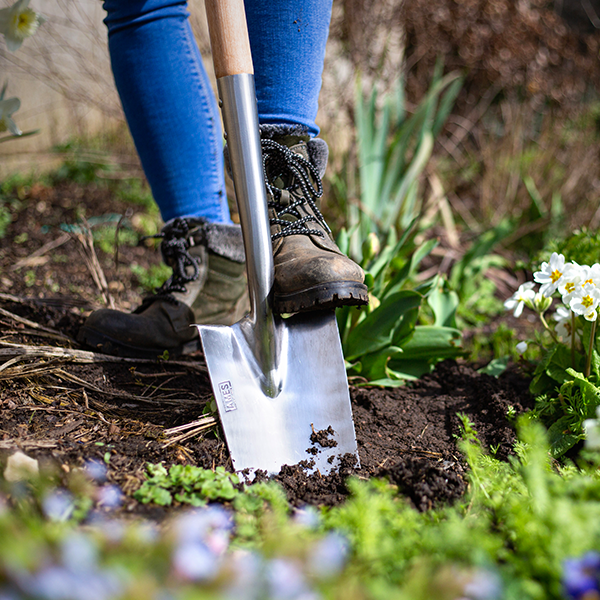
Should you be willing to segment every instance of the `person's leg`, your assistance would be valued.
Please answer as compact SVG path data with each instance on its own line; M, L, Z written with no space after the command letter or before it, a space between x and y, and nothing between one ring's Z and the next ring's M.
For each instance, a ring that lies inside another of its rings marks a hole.
M178 217L202 217L211 222L231 224L225 191L223 161L223 141L218 110L211 86L190 27L186 2L182 0L104 0L112 69L125 114L155 200L165 221Z
M168 281L131 314L109 309L99 309L90 315L77 335L80 342L106 353L133 356L157 357L167 350L173 355L198 349L199 339L194 323L232 324L244 315L247 307L247 288L244 270L244 254L240 227L231 223L225 193L223 159L223 141L216 102L189 24L186 2L182 0L105 0L110 55L115 79L129 126L154 196L166 224L161 233L163 258L174 271Z
M274 254L274 311L284 313L333 308L337 306L367 304L368 296L362 269L339 251L319 208L322 187L321 182L328 156L327 144L322 140L313 138L320 132L315 122L331 13L332 0L245 0L251 49L253 56L258 109L269 203L269 213Z
M311 137L316 136L319 130L315 122L318 108L318 98L321 87L324 59L331 15L332 0L245 0L249 33L254 66L259 120L261 124L284 124L305 126Z

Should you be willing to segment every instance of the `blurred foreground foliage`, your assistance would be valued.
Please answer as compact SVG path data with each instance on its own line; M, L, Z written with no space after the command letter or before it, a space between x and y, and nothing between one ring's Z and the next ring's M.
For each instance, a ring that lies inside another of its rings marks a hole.
M64 488L45 472L9 482L0 477L2 503L0 513L0 594L8 598L83 600L144 597L273 599L320 597L331 598L431 600L558 600L565 597L563 581L569 560L597 548L600 542L600 454L592 453L561 466L550 459L548 438L542 426L525 416L518 421L519 440L508 462L499 461L482 448L469 421L462 416L462 450L468 466L468 494L458 503L419 513L386 479L348 480L351 496L341 507L291 509L277 483L263 483L239 487L232 502L176 512L161 526L150 521L123 520L120 514L98 502L101 484L74 470ZM199 478L209 481L210 470Z

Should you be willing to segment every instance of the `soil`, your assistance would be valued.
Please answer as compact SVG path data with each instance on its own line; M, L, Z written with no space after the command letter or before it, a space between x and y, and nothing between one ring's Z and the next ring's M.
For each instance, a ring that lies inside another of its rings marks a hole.
M114 197L109 188L66 184L53 187L36 186L22 191L19 203L13 203L12 220L0 245L0 463L17 448L66 474L92 457L109 463L108 481L119 485L128 496L121 512L161 517L165 511L140 505L131 496L144 479L146 463L193 464L207 468L232 467L218 422L196 434L185 438L170 429L197 421L207 424L207 409L213 393L201 352L174 360L155 361L118 359L84 352L74 339L88 312L103 305L109 292L116 307L127 310L140 301L142 290L126 265L134 262L147 267L160 261L159 252L144 245L119 247L119 263L116 267L113 253L96 252L107 285L95 284L83 235L65 236L60 224L76 222L83 212L87 219L109 213L124 213L128 207ZM325 477L317 473L309 475L301 466L285 467L275 479L283 485L291 504L339 504L348 496L347 477L387 477L420 511L460 498L466 489L465 462L456 442L460 432L459 412L470 418L485 448L493 448L499 458L506 459L512 452L514 429L507 417L510 406L518 413L532 407L527 378L512 367L498 379L478 372L470 365L448 360L417 382L397 388L351 387L350 391L361 466L346 456L337 472ZM306 445L332 447L332 431L315 431Z

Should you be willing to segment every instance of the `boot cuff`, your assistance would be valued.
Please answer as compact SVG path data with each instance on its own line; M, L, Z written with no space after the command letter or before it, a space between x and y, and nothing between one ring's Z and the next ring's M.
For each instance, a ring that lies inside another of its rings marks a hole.
M327 165L329 152L327 143L322 138L315 138L307 142L307 148L309 159L316 168L321 178L324 176Z
M278 124L261 124L259 127L261 139L272 139L290 136L304 138L306 142L309 139L308 128L302 125Z
M245 263L245 255L240 225L233 224L207 223L204 218L187 217L173 219L164 224L162 232L172 236L188 239L190 247L199 246L204 246L211 252L238 263Z
M301 125L277 124L264 124L259 126L261 139L274 139L281 142L281 138L299 138L291 143L303 141L307 143L308 158L316 168L321 178L323 177L327 166L329 152L327 143L322 139L318 138L310 139L308 133L308 127Z
M212 252L235 262L241 263L245 263L245 255L241 227L237 225L206 223L203 228L204 245ZM193 239L198 242L196 234Z

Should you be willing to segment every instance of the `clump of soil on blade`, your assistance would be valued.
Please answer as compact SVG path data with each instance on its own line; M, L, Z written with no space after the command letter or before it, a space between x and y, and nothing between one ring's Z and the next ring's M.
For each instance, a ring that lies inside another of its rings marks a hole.
M66 472L94 457L108 464L108 482L118 484L129 497L120 511L161 517L164 511L143 506L130 497L144 479L147 463L192 464L211 469L232 466L216 419L205 411L213 395L202 353L174 359L153 361L114 359L87 352L75 342L78 329L91 310L103 306L102 296L81 258L81 249L76 238L65 239L60 224L75 222L75 205L90 218L99 206L103 212L124 211L125 207L113 201L109 190L86 190L67 184L58 191L32 186L0 242L0 367L0 463L17 448ZM351 475L363 478L386 476L420 510L458 499L465 491L465 463L455 441L460 432L459 412L470 418L484 446L497 448L496 457L505 458L511 453L515 431L506 416L512 406L517 413L531 407L527 379L511 370L498 379L479 373L468 365L446 360L421 380L400 388L351 387L351 398L361 466L350 456L342 457L339 468L327 477L299 466L286 466L274 479L282 484L292 505L315 504L335 505L348 497L346 480ZM116 307L128 311L140 301L141 292L126 265L128 261L148 266L160 262L158 250L143 246L119 248L119 264L115 264L115 256L97 249L98 261L103 270ZM336 446L332 428L313 432L306 444L318 452ZM52 250L54 241L62 242Z

